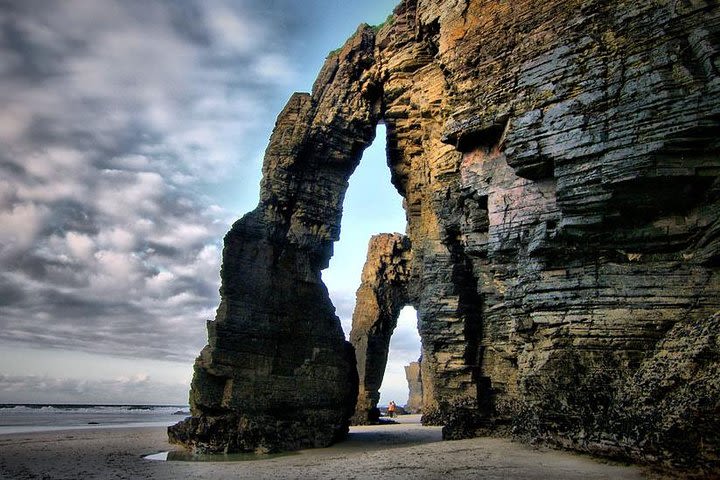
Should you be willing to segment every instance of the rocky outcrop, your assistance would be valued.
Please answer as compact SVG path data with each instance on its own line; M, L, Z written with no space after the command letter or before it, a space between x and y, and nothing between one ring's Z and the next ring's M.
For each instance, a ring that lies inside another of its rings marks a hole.
M720 308L720 8L717 2L645 0L631 2L530 0L499 2L475 0L403 0L390 21L376 32L365 27L323 67L312 96L295 96L281 116L266 157L260 207L237 224L226 240L222 303L216 321L210 325L210 344L197 362L192 396L194 432L211 429L209 419L241 415L249 422L275 420L277 410L255 405L246 398L271 398L277 357L280 385L303 391L305 381L319 377L316 365L330 368L334 407L317 404L317 397L292 394L285 406L334 413L311 426L283 423L286 431L343 431L340 390L352 360L338 361L347 352L318 272L326 263L337 234L345 183L379 119L387 126L387 153L393 184L404 198L412 251L408 294L417 310L422 344L423 420L443 425L446 438L460 438L493 429L589 452L718 470L717 436L705 428L717 418L718 385L709 378L718 361L706 334ZM272 349L266 341L280 341L292 324L292 347ZM702 375L692 390L684 387L686 367ZM244 355L254 340L263 348Z
M380 234L372 237L369 243L367 258L362 273L361 284L357 292L355 309L353 314L350 342L354 346L359 380L359 391L355 413L352 419L353 424L369 424L378 422L380 415L377 405L380 397L380 389L386 367L391 336L396 326L400 310L409 303L408 285L410 277L410 263L413 258L409 238L400 234Z
M719 85L716 67L709 68L708 57L717 60L718 8L709 6L637 2L629 4L586 3L576 9L559 8L559 4L538 5L537 24L522 17L522 2L510 15L472 3L463 24L472 25L468 18L494 18L494 29L511 31L522 25L526 33L475 50L477 78L493 79L479 90L462 93L466 107L452 112L443 135L461 151L460 174L459 211L448 208L443 216L451 229L458 228L465 260L471 262L477 289L481 327L479 375L486 383L478 400L489 399L488 412L495 422L511 421L517 433L597 453L610 452L609 445L623 444L623 433L607 422L627 381L674 325L702 321L718 310L717 242L718 202L718 143L711 131L718 129ZM448 71L466 72L471 51L462 41L444 54ZM464 34L489 39L488 22L481 22ZM523 39L548 38L539 50ZM704 450L707 439L695 438L695 449ZM550 24L558 27L550 37L544 37ZM466 85L457 76L451 85ZM498 63L481 61L493 57Z
M720 458L720 400L717 395L720 390L720 313L710 318L677 323L656 346L653 352L630 378L622 382L610 416L610 429L621 433L622 440L620 447L631 451L630 456L652 460L665 460L677 467L700 467L710 474Z
M409 413L422 413L422 382L420 362L412 362L404 368L408 385L409 393L408 400L405 406L405 410Z

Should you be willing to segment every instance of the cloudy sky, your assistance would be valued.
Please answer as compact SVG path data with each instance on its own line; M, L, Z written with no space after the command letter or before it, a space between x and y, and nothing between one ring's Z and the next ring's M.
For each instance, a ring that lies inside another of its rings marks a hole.
M361 22L380 24L391 11L396 0L209 0L0 0L0 209L0 402L186 403L192 361L206 341L205 321L214 317L219 276L220 240L232 221L256 206L263 151L277 114L293 91L308 91L328 51L340 45ZM383 131L367 153L348 190L342 236L330 269L323 273L347 334L369 234L405 230L400 198L392 189L384 162ZM406 311L395 336L383 399L407 400L402 365L420 354L413 314Z

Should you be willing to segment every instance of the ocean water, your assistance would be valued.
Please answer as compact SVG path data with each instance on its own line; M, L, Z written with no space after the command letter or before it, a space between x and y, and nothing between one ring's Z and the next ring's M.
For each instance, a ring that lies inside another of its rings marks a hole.
M72 405L50 404L0 404L0 434L33 432L74 429L132 427L147 426L168 426L178 422L189 415L189 407L185 405Z

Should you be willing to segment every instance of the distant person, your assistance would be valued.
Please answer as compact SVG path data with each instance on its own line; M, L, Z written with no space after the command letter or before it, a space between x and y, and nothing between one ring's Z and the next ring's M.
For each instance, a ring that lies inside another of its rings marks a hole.
M396 409L396 405L394 401L390 401L388 407L387 412L388 410L388 416L391 418L393 418L395 414Z

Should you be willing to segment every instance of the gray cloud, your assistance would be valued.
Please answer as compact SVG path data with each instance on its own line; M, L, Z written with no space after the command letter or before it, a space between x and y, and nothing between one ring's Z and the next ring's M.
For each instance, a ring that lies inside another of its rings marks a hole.
M101 404L116 403L120 399L128 403L147 404L161 404L170 402L184 404L187 393L187 385L180 383L169 383L155 380L144 374L135 375L97 380L86 380L50 377L46 376L14 376L0 375L0 397L7 403L24 403L29 398L36 398L39 394L52 403L74 403L79 398L83 398L86 403L97 403Z
M340 45L362 20L382 22L396 0L359 2L275 0L65 0L61 2L34 0L0 2L0 232L0 347L34 346L47 362L68 352L89 352L133 359L165 359L189 365L206 340L205 321L213 317L217 301L221 238L232 220L255 205L262 152L277 114L293 90L309 90L326 52ZM161 403L186 400L187 383L162 383L160 371L151 378L143 374L99 380L83 380L44 376L0 376L0 395L4 401L111 402ZM348 333L354 300L354 287L335 302ZM6 371L21 371L23 364L11 357ZM75 374L92 377L81 368Z
M277 109L276 98L282 98L297 67L284 45L293 28L292 8L269 10L263 1L230 2L83 0L52 2L32 0L0 3L0 103L0 231L0 342L189 362L205 341L205 320L212 317L218 300L219 240L234 214L214 204L210 193L228 177L249 172L254 183L259 156Z

